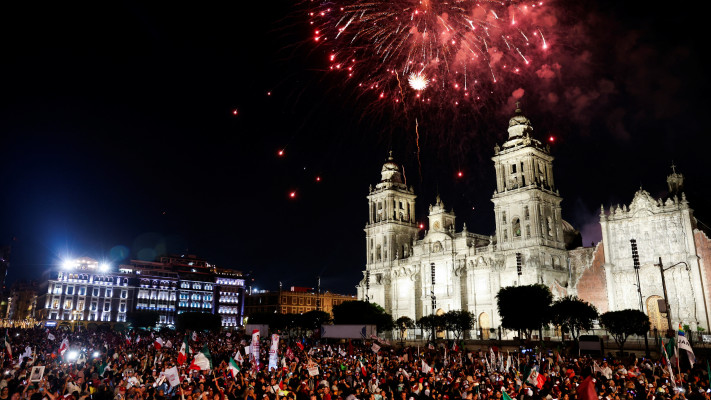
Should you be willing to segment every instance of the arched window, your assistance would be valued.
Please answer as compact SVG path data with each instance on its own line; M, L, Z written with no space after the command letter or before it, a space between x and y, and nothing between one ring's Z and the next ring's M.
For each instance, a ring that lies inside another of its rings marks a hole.
M516 237L520 237L521 235L521 230L520 221L518 217L514 217L512 221L512 228L513 236Z

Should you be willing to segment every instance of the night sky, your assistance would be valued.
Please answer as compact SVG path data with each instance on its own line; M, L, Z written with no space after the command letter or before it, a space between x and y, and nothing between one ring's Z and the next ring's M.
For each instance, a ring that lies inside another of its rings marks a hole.
M327 72L327 49L312 45L304 7L293 2L147 3L18 3L0 13L0 244L13 246L8 282L34 278L64 257L87 256L116 263L132 258L151 260L163 254L195 254L217 265L252 273L257 288L314 286L320 274L323 289L352 294L364 268L368 185L378 183L380 169L390 149L405 169L408 183L416 189L418 217L424 222L437 193L457 214L457 230L466 222L469 231L492 235L494 226L491 198L494 188L493 145L505 141L507 125L517 99L541 140L553 135L554 174L562 197L563 218L582 231L585 245L601 240L598 222L600 205L628 204L640 186L655 196L664 196L672 161L686 178L686 193L700 221L711 226L707 126L709 84L704 62L708 36L701 13L673 5L645 8L616 1L551 1L558 13L549 69L536 71L538 77L489 98L486 107L442 121L448 110L419 110L420 165L413 121L379 108L372 98L354 93L353 86Z

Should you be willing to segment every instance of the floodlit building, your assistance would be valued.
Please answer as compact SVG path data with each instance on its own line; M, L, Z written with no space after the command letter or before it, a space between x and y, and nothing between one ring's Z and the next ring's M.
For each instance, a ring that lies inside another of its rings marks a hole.
M640 188L629 206L603 207L600 218L604 240L593 248L582 248L580 233L562 218L562 200L555 179L552 156L549 147L534 137L532 123L517 109L508 126L508 139L500 146L496 144L492 159L496 175L496 188L492 196L497 231L491 236L470 232L465 223L460 231L455 230L456 216L438 196L429 208L427 230L421 231L415 215L415 191L405 185L400 167L391 156L382 167L380 180L368 193L368 218L366 226L366 265L362 279L357 286L358 298L379 304L395 318L407 316L416 320L426 315L454 310L466 310L475 314L478 331L487 337L489 329L500 325L495 296L502 287L539 283L549 287L556 298L567 295L576 295L596 305L600 312L629 308L640 309L640 303L656 328L665 330L667 323L659 302L664 296L658 264L660 257L665 267L680 262L686 263L665 273L673 326L680 323L709 330L709 306L711 302L711 240L698 228L691 208L682 192L683 176L674 170L668 178L670 198L656 200ZM639 248L641 299L636 286L635 266L630 246L633 238Z
M356 296L337 294L329 292L319 293L314 288L300 287L292 287L288 290L274 291L254 291L246 297L245 315L249 316L258 313L271 312L285 314L302 314L311 311L318 310L326 312L332 315L333 307L347 301L352 301L357 300Z
M113 271L109 264L101 264L96 260L86 257L65 261L59 269L50 271L48 280L40 286L38 298L38 320L52 321L47 326L57 325L57 321L71 321L75 325L79 322L125 322L127 312L132 311L135 288L135 281L131 280L131 276L124 273Z
M199 312L222 315L222 327L238 327L243 325L244 279L239 271L218 268L194 256L171 256L162 258L156 262L133 260L116 268L86 257L64 262L60 268L49 271L47 279L40 287L37 303L39 320L43 320L47 325L86 326L90 323L126 323L129 312L138 311L152 311L158 314L158 326L174 326L177 316L184 312ZM232 307L223 313L218 306L217 300L221 295Z

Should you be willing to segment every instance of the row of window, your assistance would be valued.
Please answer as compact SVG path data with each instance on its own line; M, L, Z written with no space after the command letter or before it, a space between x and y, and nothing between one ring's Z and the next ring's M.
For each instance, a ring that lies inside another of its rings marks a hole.
M86 319L85 319L83 315L76 315L68 313L61 313L52 312L49 316L50 321L51 320L83 321L85 320L92 321L100 321L111 322L111 312L103 312L99 317L98 313L90 313ZM119 314L115 317L117 322L126 322L126 314Z
M236 296L221 296L220 299L220 303L239 303L239 298Z
M198 294L192 294L184 293L185 292L181 293L179 297L181 301L192 300L197 300L212 301L213 299L213 295L211 294L202 295Z
M85 296L88 291L88 286L82 286L76 287L72 285L68 285L64 291L65 295L72 295L76 294L80 296ZM56 283L51 293L57 295L61 295L63 292L63 285L60 283ZM93 287L91 290L92 296L99 297L101 292L101 288L97 287ZM104 288L104 297L113 297L113 288ZM128 290L121 290L120 295L121 299L126 299L128 296Z
M221 314L239 314L240 310L239 307L234 307L220 306L218 309L218 313Z
M237 319L237 317L229 317L223 316L222 319L222 326L237 326L239 325Z
M85 307L85 302L82 298L76 302L76 311L83 311ZM71 310L74 304L73 300L69 299L64 301L63 308L65 310ZM59 309L60 305L60 298L56 298L52 300L52 309ZM111 302L106 300L103 304L103 311L107 312L111 310ZM90 304L90 311L97 311L98 307L98 302L92 301ZM122 301L119 305L119 312L126 312L126 303Z
M171 293L164 291L159 291L139 290L137 297L139 299L148 299L155 300L153 299L168 301L168 300L172 301L176 301L176 296L175 292Z
M58 280L66 282L77 282L86 281L90 283L102 285L111 285L128 286L128 278L117 277L107 276L98 276L86 274L69 274L61 272L58 275Z
M192 282L194 283L186 282L181 282L180 287L180 288L187 289L204 290L208 291L213 290L213 285L211 284L204 284L198 283Z
M176 310L174 305L169 305L149 303L139 303L136 305L136 309L141 309L141 310L145 309L152 310L168 311L172 311Z
M243 286L244 286L244 280L238 279L232 279L218 278L216 282L219 285Z
M307 298L301 297L291 296L291 304L294 305L304 305L304 304L308 305L312 305L312 298L310 297L305 297ZM286 296L282 296L282 304L287 305L285 304L289 304L288 297ZM317 300L318 299L314 299L313 303L316 304Z
M185 301L180 301L178 304L179 307L184 308L197 308L210 309L212 308L212 304L208 302L203 303L195 301L191 302Z

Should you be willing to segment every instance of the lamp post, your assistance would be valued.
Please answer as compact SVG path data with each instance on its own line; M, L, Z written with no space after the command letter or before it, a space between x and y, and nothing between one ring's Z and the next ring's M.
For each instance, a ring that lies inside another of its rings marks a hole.
M665 268L663 265L661 257L659 257L659 263L655 265L659 266L662 280L663 291L666 311L668 325L668 329L667 336L670 337L672 329L671 318L670 312L671 312L668 301L668 296L666 287L665 278L664 272L674 267L682 264L685 265L685 269L690 272L690 267L686 262L682 261L676 263L672 265Z
M640 266L638 250L636 239L631 239L630 242L634 268L636 275L639 298L640 311L644 314L644 309L642 296L641 289L641 284L639 274ZM646 358L650 356L648 341L648 333L646 330L644 337L645 343L645 352Z

